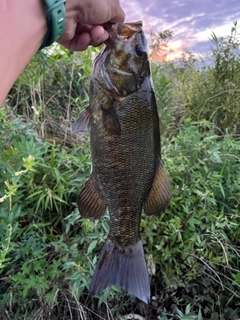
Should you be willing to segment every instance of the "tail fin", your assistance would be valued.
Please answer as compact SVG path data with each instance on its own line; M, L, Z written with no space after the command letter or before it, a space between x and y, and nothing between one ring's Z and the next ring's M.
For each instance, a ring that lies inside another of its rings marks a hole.
M150 287L148 273L144 256L142 244L140 240L135 244L125 248L120 247L118 244L114 243L109 239L107 239L100 255L90 287L90 294L94 295L106 288L112 285L117 285L135 296L146 303L148 303L150 296Z

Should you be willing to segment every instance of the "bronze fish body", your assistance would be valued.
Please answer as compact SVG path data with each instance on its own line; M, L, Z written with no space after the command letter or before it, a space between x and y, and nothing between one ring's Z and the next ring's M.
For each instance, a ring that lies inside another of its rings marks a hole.
M164 171L161 160L159 122L154 92L152 84L146 39L143 32L141 22L124 24L120 23L107 26L110 36L107 44L94 61L89 97L90 101L89 106L81 115L73 127L73 132L85 131L90 129L90 139L92 159L92 173L79 196L78 203L79 211L84 218L99 219L108 208L110 216L110 232L100 255L90 287L90 293L94 295L111 285L117 285L147 303L150 298L150 290L149 279L141 241L140 230L141 213L143 208L146 214L156 214L163 210L169 203L171 191L168 179Z

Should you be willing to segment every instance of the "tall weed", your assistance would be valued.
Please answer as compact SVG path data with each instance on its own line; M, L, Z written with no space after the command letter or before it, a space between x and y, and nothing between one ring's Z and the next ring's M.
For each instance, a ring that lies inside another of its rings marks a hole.
M178 64L162 62L152 64L153 76L161 123L162 145L162 157L172 183L172 199L169 208L158 217L143 216L141 226L144 245L151 281L151 301L149 307L115 287L109 288L94 298L88 296L89 283L101 248L109 230L107 213L100 221L93 222L80 217L75 205L83 183L90 173L91 165L88 134L71 135L71 125L88 102L88 87L93 51L73 55L58 47L53 55L46 51L34 59L12 89L0 114L0 310L9 319L99 319L128 318L136 315L150 319L215 319L230 319L239 318L240 302L239 294L240 278L240 236L239 229L240 169L239 127L238 114L239 72L237 55L231 61L231 69L227 68L226 60L238 51L237 24L232 29L231 36L218 39L213 35L212 64L207 66L206 60L201 60L201 69L194 55L186 54ZM168 37L172 33L162 33ZM225 78L220 77L223 70ZM42 61L41 67L37 59Z

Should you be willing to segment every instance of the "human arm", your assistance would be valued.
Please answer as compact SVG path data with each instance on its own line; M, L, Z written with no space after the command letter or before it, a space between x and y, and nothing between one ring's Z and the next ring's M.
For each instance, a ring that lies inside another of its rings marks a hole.
M47 31L46 14L46 9L43 4L43 0L0 0L0 12L1 16L0 23L0 50L1 54L0 61L0 106L17 78L40 47ZM119 22L124 20L124 14L120 6L118 0L66 0L66 24L64 32L59 39L59 43L71 50L78 51L85 50L90 45L96 46L104 42L108 37L108 32L101 26L108 21L115 22Z

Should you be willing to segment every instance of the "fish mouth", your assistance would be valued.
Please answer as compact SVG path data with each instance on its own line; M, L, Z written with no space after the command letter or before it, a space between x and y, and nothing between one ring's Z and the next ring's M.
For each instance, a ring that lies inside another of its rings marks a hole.
M105 25L104 23L104 28L108 31L111 36L112 33L116 33L121 36L127 36L132 34L133 31L134 33L139 32L142 28L142 21L137 21L139 22L120 23L116 23L116 24L108 22Z
M107 44L110 42L115 41L117 37L122 37L128 39L132 37L135 34L141 31L142 29L142 21L137 21L139 22L120 23L118 23L114 24L109 22L105 24L104 25L105 30L109 33L109 39L104 43Z

